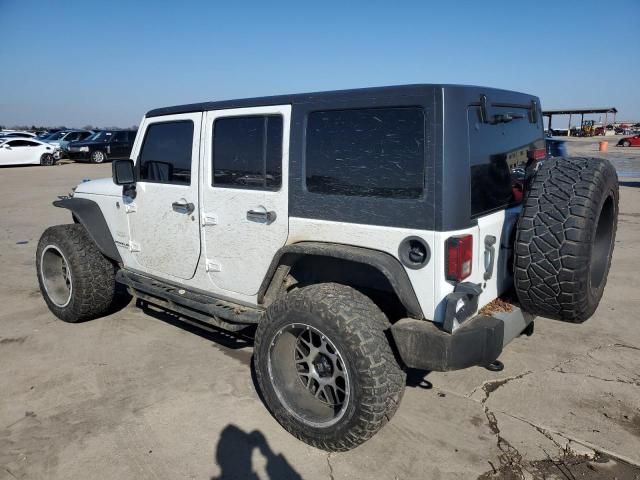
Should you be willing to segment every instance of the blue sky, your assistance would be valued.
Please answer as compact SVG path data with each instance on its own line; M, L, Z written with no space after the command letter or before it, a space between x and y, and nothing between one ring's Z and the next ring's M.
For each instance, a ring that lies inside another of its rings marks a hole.
M539 95L544 108L603 106L617 106L620 119L640 120L640 0L594 1L385 1L260 2L232 1L72 1L0 0L0 126L17 124L131 126L150 108L198 101L407 83L453 83L482 85L523 91Z

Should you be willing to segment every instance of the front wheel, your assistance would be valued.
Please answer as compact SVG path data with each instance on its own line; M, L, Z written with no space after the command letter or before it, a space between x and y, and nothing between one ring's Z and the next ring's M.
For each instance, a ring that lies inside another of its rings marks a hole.
M384 332L390 325L383 312L367 297L352 288L337 284L328 283L309 286L292 292L272 304L267 311L266 318L259 324L255 339L254 362L257 380L267 406L281 425L296 437L313 446L329 451L344 451L354 448L372 437L395 413L404 391L405 375L395 358Z
M56 164L56 160L52 154L51 154L46 153L41 156L40 160L40 164L43 166L52 166Z
M622 144L622 146L626 147L630 147L630 145L631 145L629 141L623 141Z
M103 163L106 159L106 154L103 152L99 150L92 152L90 156L91 163L97 163L95 164Z
M115 267L99 250L81 224L51 226L42 235L38 244L36 262L37 274L41 292L51 312L63 321L74 323L99 317L109 313L116 300Z

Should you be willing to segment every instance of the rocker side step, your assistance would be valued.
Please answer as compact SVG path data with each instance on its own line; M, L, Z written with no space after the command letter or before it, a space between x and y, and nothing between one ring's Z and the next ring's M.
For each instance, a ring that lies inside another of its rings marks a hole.
M263 314L263 309L254 308L219 299L215 297L202 293L191 291L164 281L138 274L130 271L120 270L116 275L116 281L125 285L137 292L141 292L167 301L166 306L170 308L172 303L177 305L186 307L191 310L215 317L219 317L232 323L245 324L258 324Z

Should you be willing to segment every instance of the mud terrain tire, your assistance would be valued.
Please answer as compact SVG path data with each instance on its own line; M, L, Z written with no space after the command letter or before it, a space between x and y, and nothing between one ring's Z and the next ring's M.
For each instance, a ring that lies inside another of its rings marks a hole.
M619 193L617 175L613 166L608 160L595 158L559 157L544 161L532 179L524 200L522 213L517 224L514 263L514 281L517 294L523 309L538 315L575 323L583 322L594 313L602 297L610 266L617 226Z
M100 252L82 225L78 224L51 226L43 233L38 244L36 262L38 279L41 292L50 310L60 319L66 322L75 323L99 317L109 313L116 299L115 269L113 264ZM59 276L58 267L65 273Z
M257 380L266 405L280 424L293 435L312 446L328 451L345 451L356 447L370 438L391 418L397 409L404 391L406 377L395 358L385 333L390 325L384 313L365 295L347 286L331 283L308 286L291 292L269 306L265 319L259 325L255 336L254 363ZM286 362L294 363L294 353L300 338L305 335L305 328L322 336L322 341L330 343L329 351L341 356L333 365L341 363L349 395L339 408L328 409L329 417L323 421L307 410L309 399L303 397L309 387L300 378L297 364L285 382L277 383L283 372L288 368ZM289 347L278 350L287 335L291 336Z

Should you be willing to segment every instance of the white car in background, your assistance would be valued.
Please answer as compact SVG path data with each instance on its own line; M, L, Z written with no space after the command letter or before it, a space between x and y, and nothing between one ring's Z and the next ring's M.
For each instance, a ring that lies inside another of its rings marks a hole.
M0 131L0 140L4 140L8 138L35 138L36 134L30 132L9 130L2 130L4 131Z
M13 165L33 164L50 166L56 163L55 155L57 152L57 148L49 144L30 138L6 138L0 140L0 166Z

